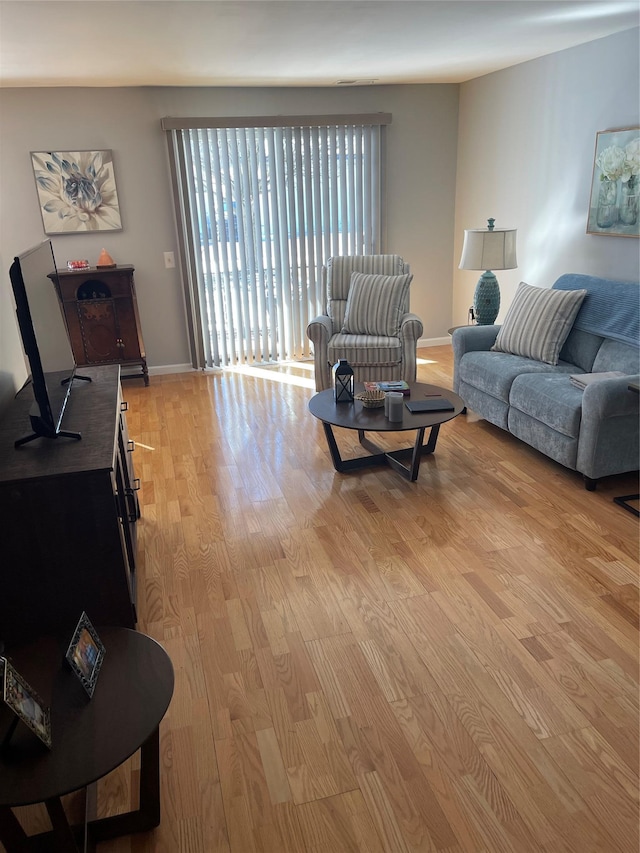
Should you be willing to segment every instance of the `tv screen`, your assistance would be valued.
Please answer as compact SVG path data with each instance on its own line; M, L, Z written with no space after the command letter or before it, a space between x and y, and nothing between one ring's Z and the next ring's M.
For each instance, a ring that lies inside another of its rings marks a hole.
M46 240L16 257L10 269L10 277L14 294L18 321L24 349L29 363L35 403L30 415L33 434L19 441L16 445L40 436L54 438L61 434L79 438L77 434L63 433L61 423L75 371L76 365L56 288L49 276L57 271L51 241Z

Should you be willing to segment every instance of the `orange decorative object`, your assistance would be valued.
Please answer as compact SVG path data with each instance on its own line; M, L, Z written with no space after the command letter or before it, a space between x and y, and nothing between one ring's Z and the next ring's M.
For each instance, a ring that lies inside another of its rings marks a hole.
M113 260L109 253L103 248L99 256L96 266L96 268L112 268L116 267L116 263Z

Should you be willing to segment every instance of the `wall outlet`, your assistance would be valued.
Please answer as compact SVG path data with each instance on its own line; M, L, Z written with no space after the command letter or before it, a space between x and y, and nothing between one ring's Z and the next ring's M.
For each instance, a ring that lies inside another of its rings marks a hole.
M164 252L164 263L166 269L171 269L175 268L175 257L174 252Z

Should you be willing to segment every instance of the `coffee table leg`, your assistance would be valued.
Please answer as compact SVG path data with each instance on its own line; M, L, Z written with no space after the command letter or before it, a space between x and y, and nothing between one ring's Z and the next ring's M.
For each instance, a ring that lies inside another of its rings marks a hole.
M344 470L342 466L342 461L336 441L330 424L323 422L323 426L332 461L335 470L341 472Z
M432 426L427 444L422 448L422 454L424 455L435 452L436 445L439 432L440 428L439 424ZM424 429L422 432L424 433Z
M77 853L79 850L72 830L69 824L60 799L58 796L45 801L46 808L53 828L53 841L54 845L52 849L61 853Z
M423 443L425 428L419 428L417 432L416 438L412 455L410 473L409 477L410 481L415 481L418 476L421 457L424 452Z
M335 470L341 473L386 463L407 479L413 482L418 478L421 456L433 453L435 449L440 428L439 424L429 427L430 432L427 444L423 444L426 427L417 428L414 447L396 451L384 451L368 439L363 430L358 430L360 444L370 452L371 456L342 460L330 423L322 422L333 465ZM410 458L410 466L404 464L402 460Z
M416 437L413 448L407 448L386 453L387 462L395 470L411 482L417 480L422 456L434 453L440 425L430 427L417 428ZM423 445L424 434L427 428L430 428L428 443ZM405 464L405 460L410 461L409 465Z
M0 839L9 853L27 853L29 844L28 837L12 811L9 807L4 806L0 808Z

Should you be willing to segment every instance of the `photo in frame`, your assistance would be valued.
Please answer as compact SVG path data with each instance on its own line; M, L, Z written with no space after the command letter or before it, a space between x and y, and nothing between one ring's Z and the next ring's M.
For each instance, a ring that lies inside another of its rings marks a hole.
M93 696L98 676L105 654L105 648L85 612L83 612L79 620L64 658L72 670L81 682L89 697Z
M5 703L49 749L52 745L51 732L50 710L43 702L37 693L6 659L1 659L4 672L3 687L3 698ZM9 734L13 731L11 727Z
M631 127L598 132L596 136L596 142L587 227L587 233L592 234L625 237L640 237L640 220L639 199L640 177L640 127Z
M122 230L121 218L116 185L112 152L108 150L85 151L31 152L31 156L37 192L45 233L51 235L90 233Z

